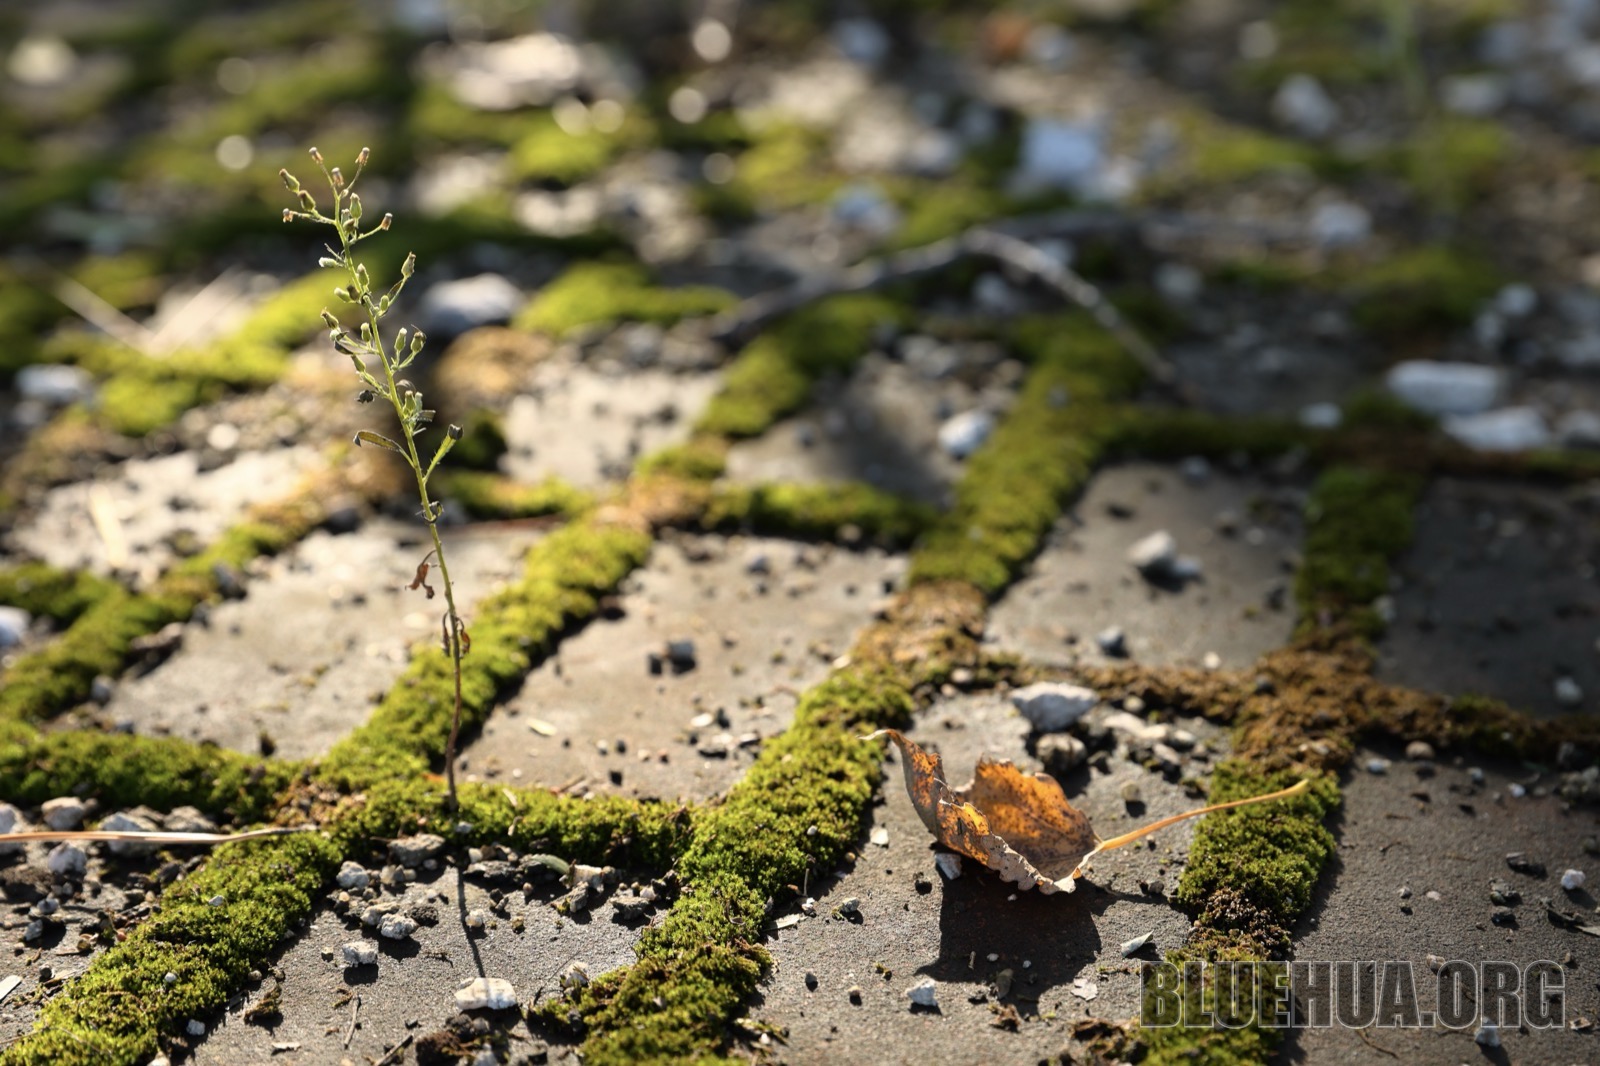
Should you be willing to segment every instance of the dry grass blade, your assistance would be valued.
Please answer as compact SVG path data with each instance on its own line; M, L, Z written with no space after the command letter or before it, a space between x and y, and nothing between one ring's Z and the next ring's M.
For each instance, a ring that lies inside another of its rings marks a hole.
M107 831L56 831L46 830L0 834L0 843L95 842L128 842L162 844L218 845L251 839L292 834L317 830L316 826L274 827L235 833Z

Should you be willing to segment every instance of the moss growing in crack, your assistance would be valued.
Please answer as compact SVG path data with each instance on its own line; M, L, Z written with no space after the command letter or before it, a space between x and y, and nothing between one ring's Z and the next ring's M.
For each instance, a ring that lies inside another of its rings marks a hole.
M1499 271L1488 261L1463 248L1435 245L1404 251L1379 264L1361 269L1348 283L1355 300L1353 312L1356 323L1377 338L1392 341L1412 341L1467 326L1502 283Z
M1302 629L1348 624L1357 633L1371 637L1382 632L1383 624L1371 603L1388 591L1390 558L1411 543L1413 528L1412 512L1419 486L1415 478L1347 466L1326 470L1314 485L1306 512L1307 526L1303 548L1304 560L1296 579L1296 596L1300 606Z
M705 808L696 819L694 838L677 863L687 889L660 925L647 931L639 944L639 962L578 992L571 1001L546 1007L546 1018L562 1023L575 1008L589 1032L584 1047L585 1062L601 1064L690 1059L715 1054L725 1042L725 1028L756 988L769 956L759 945L768 899L790 893L811 874L829 871L861 835L864 817L882 773L882 746L857 740L863 732L904 721L914 707L905 676L871 662L838 672L801 696L792 727L772 742L721 804Z
M438 786L424 779L387 781L367 791L361 801L341 811L330 828L342 852L353 854L380 841L418 832L435 832L463 848L493 842L527 851L550 853L570 861L621 865L658 871L668 870L690 836L689 810L678 805L613 796L565 797L543 789L508 789L498 786L464 783L459 790L460 808L455 812L446 811ZM471 826L466 833L456 831L460 825Z
M306 833L280 839L221 846L200 869L164 892L159 910L98 959L43 1009L38 1028L0 1054L3 1066L82 1064L129 1066L150 1061L158 1053L163 1036L177 1034L186 1019L214 1012L246 979L250 970L267 962L299 919L309 914L314 897L339 862L339 851L319 833ZM164 980L168 972L177 975L175 983Z
M731 306L735 298L725 290L710 286L667 288L654 284L643 267L628 262L610 263L578 263L543 288L513 319L513 328L559 334L589 323L620 321L642 321L670 325L686 317L714 314Z
M808 400L813 383L828 373L848 373L871 346L877 329L905 321L906 308L881 297L869 295L844 295L823 300L776 323L747 345L725 374L722 389L710 401L695 428L702 433L733 438L758 437L777 420L802 408Z
M257 390L275 383L287 369L291 348L309 334L306 322L316 323L319 311L328 301L333 284L328 273L321 271L290 283L260 305L236 331L201 348L185 349L156 360L102 335L76 331L60 335L45 345L44 356L50 362L75 362L103 380L96 417L109 429L131 436L142 436L168 425L187 409L215 400L231 391Z
M21 608L33 615L47 617L59 625L68 625L118 589L115 583L82 570L75 571L63 570L42 562L29 562L0 570L0 603Z
M563 129L548 110L526 115L520 123L520 134L510 149L507 164L510 177L517 181L540 182L564 187L574 185L597 175L616 158L631 147L649 143L653 138L653 128L647 119L637 114L628 114L619 128L612 132L604 132L594 128L575 133Z
M1386 164L1408 182L1425 204L1439 211L1458 212L1491 190L1497 175L1509 157L1512 146L1505 128L1499 122L1456 116L1428 121L1396 150Z
M1084 485L1114 427L1105 401L1118 399L1139 381L1139 368L1112 340L1079 316L1056 319L1051 330L1031 322L1021 331L1023 342L1019 346L1035 363L1012 411L973 458L956 490L956 505L929 531L911 560L910 575L912 582L965 581L993 596L1010 582L1022 564L1034 554L1068 498Z
M469 730L481 724L501 692L524 675L537 657L547 652L567 627L590 618L596 609L598 597L609 592L648 556L652 538L638 529L586 520L552 534L530 549L520 581L481 603L472 615L470 652L462 661L462 725ZM419 651L399 681L392 687L368 722L335 745L322 765L321 776L340 787L359 790L388 779L419 776L444 752L451 725L454 672L449 656L434 645Z
M665 447L641 459L636 467L635 474L640 477L669 476L693 482L708 482L720 477L727 468L728 442L721 437L699 434L684 443Z
M1202 411L1172 409L1132 408L1117 417L1112 449L1144 458L1168 459L1199 455L1217 458L1240 454L1261 458L1280 455L1299 445L1310 443L1316 436L1292 420L1242 417L1225 417Z
M853 526L861 535L885 545L906 545L933 522L935 510L861 483L831 484L778 484L720 487L713 492L701 524L707 529L738 529L776 535L823 539L835 538L843 527Z
M1322 822L1340 803L1338 786L1330 774L1315 778L1311 791L1289 799L1207 815L1197 826L1188 864L1172 898L1181 906L1199 915L1216 895L1225 891L1262 911L1287 927L1310 903L1316 880L1334 848L1334 838ZM1212 779L1210 803L1226 802L1289 787L1299 778L1293 773L1263 774L1243 759L1229 759L1219 764Z
M196 744L176 739L74 731L46 735L25 743L0 746L0 794L17 803L39 803L63 795L93 796L112 809L143 804L161 810L186 804L239 823L259 822L272 811L275 800L299 772L299 764L244 755L207 744Z
M521 483L498 474L476 471L446 471L439 476L444 496L457 502L474 518L487 520L526 518L561 514L576 516L589 510L595 502L590 494L554 477L534 484Z

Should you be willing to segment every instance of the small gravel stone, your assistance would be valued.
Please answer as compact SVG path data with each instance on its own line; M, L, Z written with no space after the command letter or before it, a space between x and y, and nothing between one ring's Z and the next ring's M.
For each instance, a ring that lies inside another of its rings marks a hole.
M937 432L940 445L950 457L957 459L965 459L972 455L988 438L995 426L994 416L985 410L974 410L957 414L943 422Z
M1142 791L1137 781L1128 781L1123 783L1119 791L1124 804L1135 804L1143 802Z
M590 980L589 972L585 964L578 962L573 962L564 969L558 976L559 983L563 989L580 988L586 986Z
M1167 530L1159 530L1140 539L1129 550L1127 556L1129 562L1142 574L1148 577L1163 577L1168 575L1177 558L1175 538Z
M464 919L467 929L474 932L481 932L486 929L488 922L488 915L484 910L475 908L469 911Z
M371 879L369 873L361 864L347 860L342 865L336 876L336 882L342 889L356 891L366 888L369 884Z
M1560 883L1562 888L1568 891L1576 891L1583 888L1586 882L1586 876L1583 871L1576 869L1568 869L1561 874Z
M1535 877L1544 877L1546 873L1546 868L1543 863L1528 857L1524 852L1513 852L1506 855L1507 866L1513 871Z
M1011 702L1039 733L1061 732L1080 719L1099 703L1099 696L1092 690L1081 686L1050 682L1040 682L1017 690L1011 694Z
M197 1019L190 1019L187 1023L186 1028L189 1035L196 1037L203 1037L207 1031L206 1025L201 1021Z
M1488 1048L1499 1048L1501 1044L1498 1027L1493 1021L1485 1019L1475 1032L1474 1039L1478 1045Z
M88 813L88 805L81 799L69 796L52 799L45 802L41 810L42 819L49 828L59 831L74 830L80 826Z
M910 1000L912 1005L932 1009L937 1009L937 982L930 977L926 977L906 990L904 994Z
M376 964L378 957L378 946L374 942L362 940L347 943L342 946L342 951L344 962L347 967L356 967Z
M401 914L387 914L381 920L379 926L379 935L385 938L399 940L405 940L411 938L417 927L417 922L408 916Z
M1431 745L1424 741L1410 741L1405 750L1406 758L1411 761L1432 761L1435 757L1435 752Z
M75 844L63 842L55 846L47 855L47 867L51 873L60 876L81 876L87 871L87 853Z
M885 847L889 847L889 833L886 827L874 827L869 834L869 841L876 846Z
M1060 776L1083 764L1087 757L1087 748L1084 742L1078 738L1069 734L1051 734L1040 739L1037 750L1038 757L1049 773Z
M516 992L511 982L503 978L487 977L478 977L473 979L463 988L454 992L454 999L458 1010L464 1011L481 1009L500 1010L515 1008L517 1004Z
M1154 935L1153 931L1142 934L1124 942L1120 946L1120 953L1125 958L1130 957L1142 949L1152 941Z
M445 845L444 838L434 834L418 834L392 841L389 846L389 853L392 860L400 866L408 869L420 866L424 861L435 858L443 852Z
M1111 626L1099 632L1096 636L1096 641L1102 652L1109 657L1118 658L1126 657L1128 653L1124 630L1118 626Z
M1496 880L1490 883L1489 898L1491 903L1500 906L1507 906L1519 904L1522 898L1519 891L1508 882Z
M99 829L107 831L150 833L160 831L160 826L150 817L134 812L117 812L102 820ZM154 852L156 845L135 841L111 841L108 849L115 855L145 855Z
M937 853L934 860L937 871L947 880L953 881L962 875L962 860L960 856L946 852Z
M1369 773L1376 775L1381 775L1386 774L1391 765L1388 759L1376 757L1366 761L1365 767Z
M217 823L193 806L179 806L168 813L163 820L165 829L172 832L212 833L217 831Z
M1569 676L1563 676L1556 679L1553 686L1553 693L1557 702L1563 706L1572 707L1582 705L1584 697L1583 691L1576 680Z
M21 815L17 808L7 803L0 803L0 833L8 833L20 831L19 826ZM22 851L25 846L20 843L0 844L0 855L16 854Z

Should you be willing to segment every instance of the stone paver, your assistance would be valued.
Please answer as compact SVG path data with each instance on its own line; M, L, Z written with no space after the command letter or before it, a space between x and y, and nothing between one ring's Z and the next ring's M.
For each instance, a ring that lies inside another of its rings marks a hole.
M170 539L181 534L196 548L202 548L232 523L241 519L249 505L267 502L292 492L305 474L323 462L313 448L297 447L245 454L211 470L199 470L199 453L187 452L145 460L133 460L110 471L94 484L76 483L53 489L34 516L11 534L18 550L63 568L82 567L104 573L107 569L108 546L91 515L91 493L101 493L127 550L126 566L141 574L154 574L177 557Z
M1073 894L1021 892L968 859L958 880L946 881L935 868L933 841L908 800L897 759L890 765L872 826L888 830L887 848L863 840L855 865L834 883L811 886L818 916L776 934L773 943L774 969L751 1016L788 1029L787 1043L773 1054L779 1061L798 1064L852 1061L883 1063L1033 1063L1059 1052L1069 1041L1072 1023L1085 1017L1123 1017L1137 1014L1140 960L1153 960L1183 941L1190 921L1163 897L1141 893L1139 880L1177 885L1194 823L1182 822L1138 845L1101 855ZM937 744L952 784L964 784L981 753L1011 759L1028 770L1039 768L1025 746L1029 725L997 694L940 700L909 731L918 744ZM1082 767L1062 780L1069 799L1084 810L1103 839L1198 804L1186 789L1134 764L1119 750L1100 768ZM912 1009L903 991L927 975L938 981L938 1013ZM1204 722L1180 722L1224 754L1227 740ZM1151 945L1129 960L1120 956L1121 943L1152 932ZM1136 782L1144 801L1136 814L1122 801L1120 789ZM844 899L858 899L860 922L832 916ZM1025 1018L1015 1033L997 1025L1008 1006ZM1011 970L1012 992L997 999L994 981ZM1071 991L1081 978L1096 986L1092 1002ZM1193 762L1185 772L1203 776L1206 764ZM859 987L862 1002L853 1004L849 990ZM808 988L807 973L816 974L816 990Z
M436 640L444 602L406 589L425 550L414 528L375 522L350 535L313 534L286 555L261 563L262 574L247 581L245 597L211 606L204 622L185 627L183 647L164 663L145 675L122 680L100 714L108 723L146 734L182 736L252 753L260 750L263 734L282 758L316 757L360 723L404 667L411 644ZM458 594L470 623L470 603L489 594L495 583L518 576L522 556L538 535L515 529L468 528L448 531L446 548Z
M1561 491L1511 483L1442 479L1428 488L1417 509L1415 543L1396 563L1402 582L1392 595L1394 621L1380 647L1379 675L1399 683L1453 694L1480 693L1497 697L1532 715L1548 717L1596 707L1600 689L1600 588L1596 584L1595 553L1597 542L1592 516ZM1577 691L1564 703L1556 689L1561 678L1572 679Z
M1214 472L1199 484L1190 483L1171 467L1137 463L1106 468L1095 475L1084 495L1060 521L1030 573L1010 589L990 614L989 636L1001 646L1044 662L1105 661L1095 637L1110 627L1121 627L1131 659L1150 664L1198 664L1214 652L1224 666L1243 667L1286 641L1293 627L1289 563L1299 543L1297 509L1283 493L1258 480ZM1202 566L1198 581L1161 583L1146 580L1126 558L1130 546L1161 529L1173 533L1179 556L1190 556Z
M1512 962L1520 968L1544 959L1567 967L1565 1022L1600 1017L1600 992L1592 976L1600 959L1600 940L1548 921L1541 899L1594 920L1593 888L1567 893L1558 881L1568 867L1587 871L1591 887L1600 871L1592 842L1600 828L1600 816L1591 808L1573 809L1545 792L1553 779L1525 767L1468 756L1443 760L1435 776L1420 774L1396 752L1361 751L1347 777L1343 809L1335 825L1339 840L1336 859L1319 883L1316 901L1297 931L1293 955L1303 960L1397 960L1411 963L1419 1010L1437 1010L1437 980L1427 961L1430 954L1451 960ZM1561 1063L1591 1061L1596 1053L1594 1032L1502 1028L1502 1056L1487 1055L1472 1043L1477 1023L1463 1031L1440 1027L1371 1029L1371 1043L1408 1062L1446 1066L1478 1060ZM1352 1028L1339 1027L1299 1029L1290 1039L1289 1061L1373 1061L1373 1052ZM1503 882L1520 892L1513 925L1501 926L1491 920L1490 882ZM1548 868L1548 876L1536 877L1510 870L1505 856L1519 851ZM1371 758L1394 759L1389 774L1375 776L1363 768ZM1475 783L1468 772L1473 764L1483 769L1483 783Z
M620 617L597 619L565 642L490 719L466 752L469 774L487 779L666 798L714 796L735 782L759 750L759 741L786 728L798 693L824 676L831 660L845 652L902 564L878 551L857 552L769 539L689 536L658 543L650 561L617 604ZM664 658L668 641L692 641L695 665L686 671ZM649 667L650 654L664 656L658 673ZM762 559L771 570L766 574L749 572Z

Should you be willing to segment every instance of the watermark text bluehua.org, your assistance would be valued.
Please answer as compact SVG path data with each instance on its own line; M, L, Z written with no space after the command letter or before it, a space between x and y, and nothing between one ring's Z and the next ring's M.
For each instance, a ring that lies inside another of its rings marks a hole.
M1160 962L1144 969L1140 1025L1149 1028L1179 1026L1241 1028L1253 1024L1264 1028L1369 1027L1470 1029L1485 1024L1506 1028L1549 1029L1565 1025L1566 974L1560 963L1544 960L1531 962L1447 960L1431 958L1423 964L1405 960L1177 963Z

